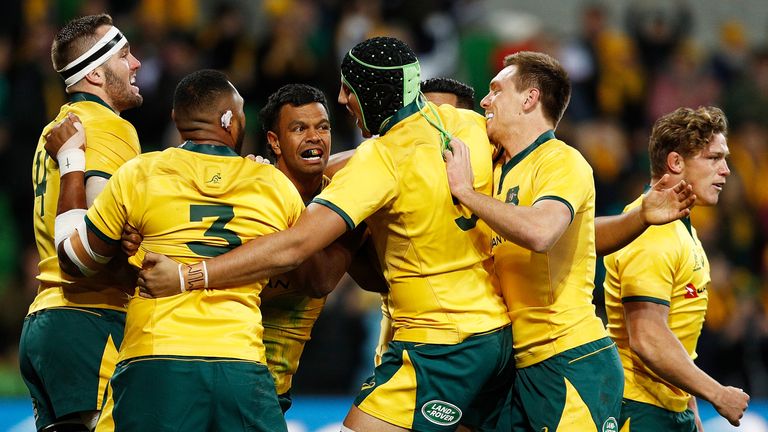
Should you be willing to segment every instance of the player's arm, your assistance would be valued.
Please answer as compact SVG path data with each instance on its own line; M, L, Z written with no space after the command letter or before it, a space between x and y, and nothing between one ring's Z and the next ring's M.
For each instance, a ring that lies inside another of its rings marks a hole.
M70 113L66 118L52 128L46 136L45 150L58 162L60 174L60 190L54 229L54 243L56 247L75 230L76 226L82 221L85 214L86 202L84 185L86 137L82 125L76 115Z
M330 178L332 178L336 172L337 172L346 165L350 158L354 155L355 151L356 150L352 149L334 154L330 156L327 164L323 174Z
M647 366L661 378L696 397L700 397L712 403L716 410L733 425L738 426L741 418L748 405L749 396L740 389L728 386L723 386L703 371L697 367L668 325L669 305L645 301L629 301L625 300L623 304L631 351L638 355Z
M453 150L444 152L451 192L461 203L482 219L497 233L506 239L535 252L546 253L564 233L571 221L571 210L564 203L554 200L540 200L532 206L517 206L506 204L492 197L475 191L473 187L473 177L469 151L464 143L455 138L450 142Z
M102 182L89 182L84 188L86 138L84 129L77 116L71 113L64 120L54 127L46 136L45 150L60 163L60 187L55 226L55 245L59 254L59 260L62 270L73 276L88 276L99 271L115 253L112 246L105 243L86 228L84 219L86 208L90 206L95 196L103 190L106 180ZM127 274L119 265L114 268L116 274Z
M366 236L364 243L360 246L354 254L347 272L358 285L364 290L372 292L386 293L390 290L387 282L383 275L377 254L370 236ZM363 224L355 229L365 228Z
M597 255L607 255L622 248L631 242L641 234L651 225L662 225L684 217L690 215L690 208L696 199L692 191L692 187L682 180L671 188L666 185L670 175L666 174L645 194L642 205L622 214L613 216L603 216L595 218L595 243Z
M181 265L161 255L150 253L146 255L138 282L145 296L162 297L179 293L182 287L186 290L209 288L219 289L251 283L293 270L312 255L324 249L347 230L347 224L341 216L329 208L312 202L290 229L256 238L222 255L191 265ZM336 266L319 266L320 277L331 279L333 275L327 274L336 270Z

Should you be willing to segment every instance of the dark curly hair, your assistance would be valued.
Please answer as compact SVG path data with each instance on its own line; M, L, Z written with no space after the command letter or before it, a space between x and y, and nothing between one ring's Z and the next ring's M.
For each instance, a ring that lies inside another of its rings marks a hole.
M417 58L412 50L402 41L389 37L375 37L360 43L346 54L341 65L342 81L354 93L360 104L363 117L363 126L373 134L379 134L382 123L401 108L410 103L418 96L420 71Z

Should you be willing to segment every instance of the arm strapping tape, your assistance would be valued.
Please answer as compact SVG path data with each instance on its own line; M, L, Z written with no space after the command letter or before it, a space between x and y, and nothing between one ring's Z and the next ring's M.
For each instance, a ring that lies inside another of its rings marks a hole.
M59 245L74 232L80 222L84 221L84 217L87 211L84 209L72 209L56 216L54 230L54 241L56 249L58 249Z

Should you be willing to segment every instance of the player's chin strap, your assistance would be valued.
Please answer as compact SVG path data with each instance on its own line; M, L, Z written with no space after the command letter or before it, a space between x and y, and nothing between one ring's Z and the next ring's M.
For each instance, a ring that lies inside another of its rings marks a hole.
M422 92L419 96L415 100L416 104L419 110L420 115L432 126L439 132L442 140L441 151L441 155L447 150L452 152L452 148L450 144L452 137L451 133L446 130L440 116L431 104L423 102L426 100ZM437 121L432 120L428 114L423 110L424 106L428 107L431 114Z

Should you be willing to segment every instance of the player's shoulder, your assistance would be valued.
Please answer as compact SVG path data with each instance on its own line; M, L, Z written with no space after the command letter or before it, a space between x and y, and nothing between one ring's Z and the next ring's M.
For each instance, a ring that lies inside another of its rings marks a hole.
M557 138L552 138L540 144L533 152L534 158L540 161L550 161L556 164L571 168L576 167L580 167L591 170L591 167L586 159L578 149Z

